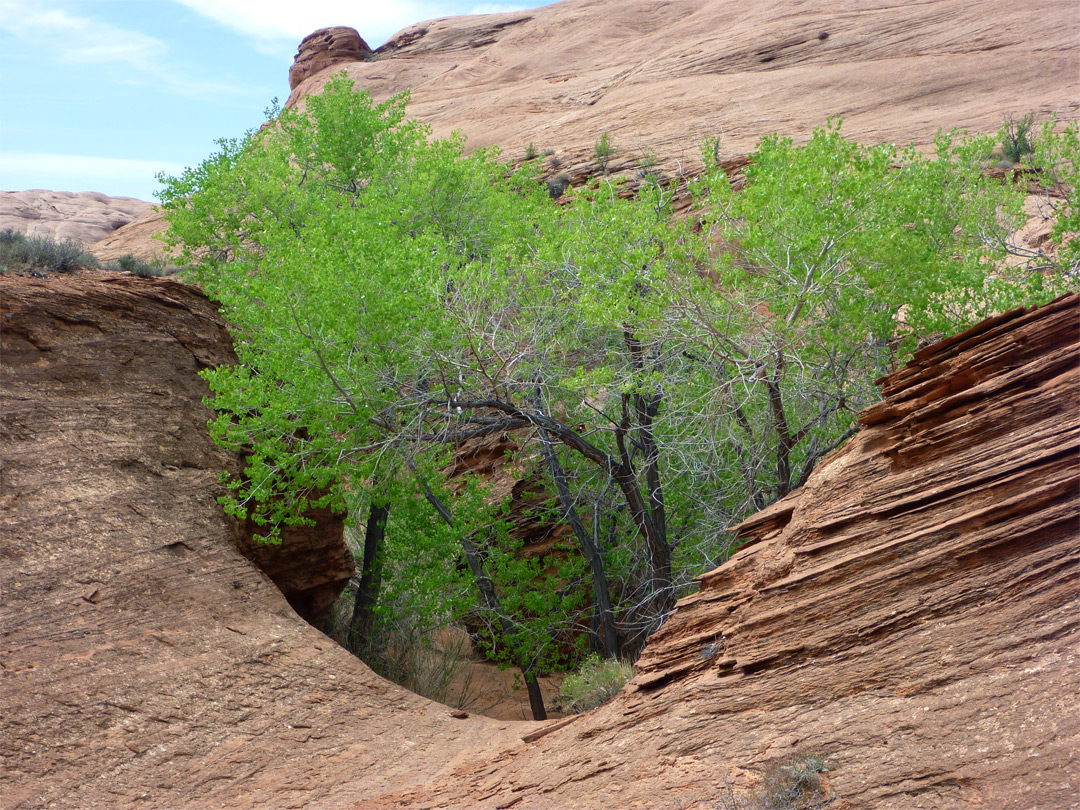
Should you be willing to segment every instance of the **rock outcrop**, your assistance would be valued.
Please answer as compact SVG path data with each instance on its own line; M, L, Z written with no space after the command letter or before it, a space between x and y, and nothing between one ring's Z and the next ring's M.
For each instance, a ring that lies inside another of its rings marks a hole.
M262 737L273 747L289 748L318 732L299 730L329 723L343 730L339 742L356 743L346 728L355 712L388 687L300 618L318 622L353 572L345 557L340 516L325 515L315 528L291 533L280 547L253 545L249 531L227 519L216 502L219 472L240 462L217 448L207 432L206 384L196 375L204 367L235 361L229 337L214 306L195 289L175 282L96 273L48 278L1 277L3 478L0 482L0 586L2 747L5 774L0 807L125 807L147 794L156 806L227 805L243 798L209 798L244 774L274 766L237 764L248 756L235 745ZM350 665L364 671L344 688L350 697L324 722L317 704L337 689L335 678L350 679ZM399 696L390 703L406 708L424 703ZM290 776L300 784L307 778L302 767ZM274 805L289 794L276 785Z
M90 245L104 238L119 228L149 213L153 207L151 203L128 197L112 197L95 192L63 192L40 190L0 191L0 230L12 229L30 236L48 236L60 239L72 239Z
M317 30L302 40L289 72L290 91L294 89L311 76L341 63L371 60L373 52L355 29L347 27L331 27Z
M751 792L771 765L810 751L828 758L835 807L1070 807L1080 783L1080 631L1077 613L1080 416L1080 299L1074 295L1036 310L1010 312L920 352L913 364L884 380L885 400L862 415L863 430L816 471L805 487L739 527L748 547L701 580L701 592L686 598L646 650L638 675L615 701L566 725L499 722L455 712L387 684L304 621L234 543L236 529L215 504L217 469L235 465L208 437L198 369L233 358L214 305L177 281L94 275L0 279L3 369L0 606L0 742L5 772L0 808L91 807L655 807L714 808L729 788ZM332 542L318 559L341 560Z
M115 260L128 253L141 261L149 262L167 255L166 245L154 236L164 231L166 226L160 211L150 211L131 222L104 236L89 247L90 252L103 263Z

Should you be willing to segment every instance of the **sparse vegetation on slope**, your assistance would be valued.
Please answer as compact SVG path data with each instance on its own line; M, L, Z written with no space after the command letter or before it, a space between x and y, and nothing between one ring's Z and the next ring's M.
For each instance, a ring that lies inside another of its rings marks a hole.
M80 268L97 267L97 261L91 254L87 253L81 243L71 240L60 240L47 236L29 236L11 229L5 229L0 234L0 272L49 272L70 273Z

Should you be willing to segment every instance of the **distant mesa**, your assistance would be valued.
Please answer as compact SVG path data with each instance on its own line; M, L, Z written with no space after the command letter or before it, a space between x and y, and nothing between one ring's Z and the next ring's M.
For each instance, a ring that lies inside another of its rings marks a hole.
M338 63L346 62L367 61L373 58L373 52L356 30L350 27L339 26L320 29L305 37L302 41L289 72L290 90L294 90L308 77Z
M47 236L59 239L73 239L89 246L111 234L119 228L151 212L153 205L149 202L129 197L117 197L95 192L69 192L35 189L24 191L0 191L0 230L10 228L30 236Z

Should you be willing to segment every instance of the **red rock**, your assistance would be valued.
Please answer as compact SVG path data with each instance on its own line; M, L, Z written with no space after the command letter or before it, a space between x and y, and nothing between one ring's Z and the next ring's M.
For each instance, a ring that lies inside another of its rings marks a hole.
M374 57L371 49L355 29L347 27L331 27L317 30L302 40L289 72L290 89L294 88L311 76L339 64L347 62L365 61Z
M297 106L342 70L378 100L410 89L409 114L427 122L440 138L460 129L469 148L498 145L508 160L522 161L527 143L552 154L542 161L548 178L563 174L575 188L599 170L593 147L606 131L615 149L608 169L634 181L647 154L656 156L656 173L693 175L702 167L700 148L705 137L719 137L719 154L736 165L766 133L779 132L803 141L832 116L843 117L845 134L862 142L930 145L939 128L996 132L1005 117L1032 111L1064 121L1080 117L1080 46L1075 9L1069 0L928 0L919 4L879 1L851 8L830 0L741 2L706 0L658 3L647 0L565 0L533 10L439 19L407 27L370 56L362 45L353 57L352 29L323 29L304 40L290 74L289 107ZM131 252L118 239L113 250L133 253L146 243L135 230Z
M818 468L806 486L739 527L748 545L725 565L701 578L701 592L685 598L645 651L638 676L616 700L564 727L463 718L385 682L301 619L264 575L235 549L232 527L215 502L217 468L234 464L207 436L199 368L232 359L215 307L192 289L171 281L97 275L0 279L3 302L3 445L0 690L5 781L0 807L662 807L714 808L728 787L751 791L768 768L800 752L827 755L836 807L1067 807L1074 802L1080 734L1077 601L1080 419L1080 298L1073 295L1040 309L1008 313L922 351L911 365L884 380L885 401L864 413L860 433Z

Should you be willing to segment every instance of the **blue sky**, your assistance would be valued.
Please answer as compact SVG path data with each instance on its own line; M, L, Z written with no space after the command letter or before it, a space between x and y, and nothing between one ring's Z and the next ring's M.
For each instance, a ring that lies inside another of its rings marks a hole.
M260 124L272 98L288 98L288 70L302 37L328 25L352 25L374 49L404 26L434 17L513 10L543 4L535 1L482 3L471 0L103 0L0 0L0 190L13 191L40 188L62 191L94 191L152 201L157 171L176 173L210 155L216 138L238 136Z

